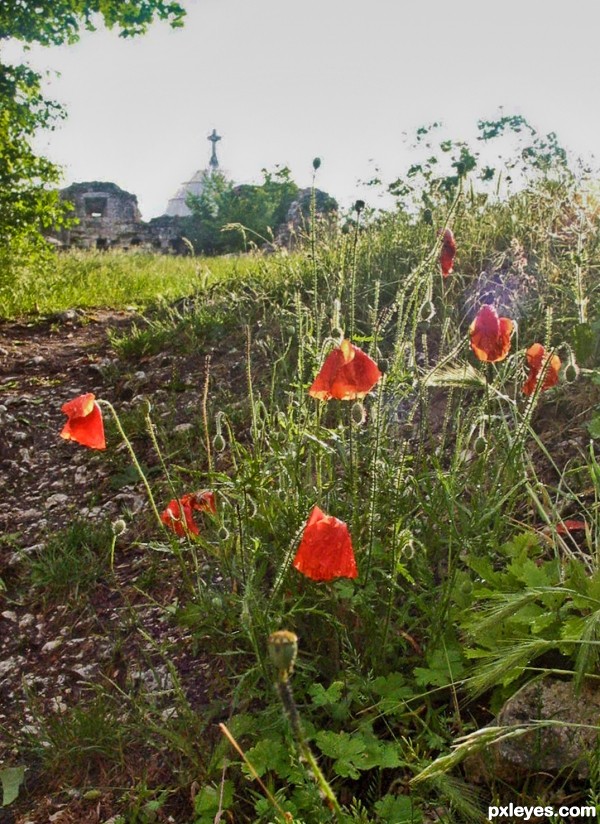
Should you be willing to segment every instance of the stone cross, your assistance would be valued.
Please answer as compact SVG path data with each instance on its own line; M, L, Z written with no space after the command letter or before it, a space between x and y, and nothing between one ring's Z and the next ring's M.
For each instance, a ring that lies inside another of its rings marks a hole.
M219 165L216 152L216 143L222 138L217 134L216 129L213 129L212 133L207 138L212 144L212 151L209 163L210 166L213 171L217 169Z

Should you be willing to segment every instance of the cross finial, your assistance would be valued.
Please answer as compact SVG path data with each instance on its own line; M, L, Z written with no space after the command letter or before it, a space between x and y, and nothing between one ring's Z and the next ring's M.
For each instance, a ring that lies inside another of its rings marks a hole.
M209 163L211 170L214 171L218 169L219 165L217 156L216 151L216 145L219 140L221 140L221 135L220 137L217 133L215 128L212 132L207 138L212 144L212 151Z

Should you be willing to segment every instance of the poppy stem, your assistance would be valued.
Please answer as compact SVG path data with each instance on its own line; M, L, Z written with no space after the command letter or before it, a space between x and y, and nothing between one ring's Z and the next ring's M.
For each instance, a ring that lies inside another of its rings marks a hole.
M360 211L357 215L353 240L353 245L351 265L350 296L350 320L349 339L353 341L355 333L356 287L357 273L358 242L360 223Z
M371 460L371 470L369 504L368 541L364 584L366 585L369 579L370 574L372 553L374 544L375 534L375 507L378 484L378 467L381 438L382 404L385 382L385 375L383 375L379 383L377 399L375 409L375 440Z
M251 428L253 441L256 446L258 442L258 430L256 410L254 399L251 366L251 330L249 324L246 327L246 374L248 386L248 392L250 405L251 419Z
M208 473L211 478L213 468L211 444L208 421L208 401L210 374L211 357L210 354L205 357L205 379L204 383L201 408L207 456Z
M318 352L320 348L320 321L319 302L318 298L319 294L319 286L318 269L316 257L316 193L315 184L316 170L314 170L312 178L310 206L310 236L311 256L313 272L313 303L314 325L314 334L316 345L316 351Z
M106 407L110 412L115 422L118 431L128 451L134 465L145 487L150 504L161 529L165 528L160 516L151 488L144 472L138 460L132 445L122 426L118 415L115 409L111 403L102 399L97 401L97 403Z
M339 822L343 820L343 812L329 783L323 774L310 748L305 736L287 673L280 673L278 677L277 688L281 702L290 724L291 729L301 754L308 765L317 784L323 796Z

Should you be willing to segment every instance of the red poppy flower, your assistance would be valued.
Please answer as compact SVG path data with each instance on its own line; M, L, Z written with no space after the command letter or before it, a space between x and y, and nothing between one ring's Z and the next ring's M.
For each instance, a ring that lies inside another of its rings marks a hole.
M469 329L471 349L479 360L486 362L495 362L503 360L507 356L510 349L510 340L514 327L512 320L498 316L496 309L490 304L484 304Z
M586 525L585 521L575 520L571 519L567 519L557 524L556 529L557 533L562 535L567 534L571 532L584 530L586 529Z
M215 495L213 491L206 490L201 492L187 493L180 498L171 500L161 515L161 521L177 535L183 537L188 533L199 535L199 529L193 518L193 511L206 511L216 513Z
M441 270L443 277L446 277L451 274L453 270L453 266L457 248L454 236L452 232L449 228L446 228L443 234L440 262Z
M332 351L325 360L322 367L309 390L309 395L320 400L327 400L331 399L344 400L362 399L373 387L381 377L381 373L375 362L366 354L348 340L344 340L339 348Z
M90 393L80 396L62 405L62 411L69 418L60 434L62 438L75 441L85 446L95 449L105 449L106 445L101 409L96 402L94 394Z
M329 581L338 577L356 578L358 573L349 532L346 524L334 517L327 515L315 505L305 527L302 538L292 565L304 575L316 581Z
M536 342L527 350L526 355L527 362L530 369L528 377L522 388L523 393L529 396L533 394L537 386L539 377L543 370L546 370L541 390L545 390L552 387L558 383L561 361L557 355L553 355L549 358L544 346Z

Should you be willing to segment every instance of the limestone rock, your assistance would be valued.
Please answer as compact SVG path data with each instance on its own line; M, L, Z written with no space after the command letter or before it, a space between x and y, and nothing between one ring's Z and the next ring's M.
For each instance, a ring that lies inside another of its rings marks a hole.
M580 694L575 693L572 682L548 677L529 683L507 701L498 715L498 725L506 726L520 725L536 720L551 720L558 723L548 726L542 726L523 735L504 740L495 745L495 759L502 774L511 770L526 773L548 772L554 774L574 770L578 778L587 778L589 768L586 756L596 748L598 740L600 715L600 690L594 681L583 684Z

